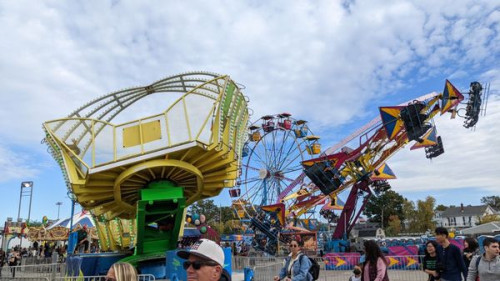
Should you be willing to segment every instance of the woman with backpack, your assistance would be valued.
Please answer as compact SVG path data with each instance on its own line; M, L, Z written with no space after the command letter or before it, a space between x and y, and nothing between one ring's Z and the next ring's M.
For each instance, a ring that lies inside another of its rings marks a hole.
M363 264L363 268L362 281L389 281L387 270L387 261L381 250L376 242L372 240L365 240L364 245L366 258Z
M312 276L309 272L309 269L312 265L308 257L301 252L301 248L302 244L299 244L300 241L292 240L289 245L290 253L288 257L284 261L284 265L280 272L279 276L274 276L274 281L284 280L285 281L308 281L312 280Z

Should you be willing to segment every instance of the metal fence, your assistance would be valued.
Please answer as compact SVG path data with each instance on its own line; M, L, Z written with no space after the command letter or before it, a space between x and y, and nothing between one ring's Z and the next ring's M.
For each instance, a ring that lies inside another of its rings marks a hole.
M239 257L237 256L233 258L233 270L236 271L242 270L246 267L253 269L253 281L273 280L274 276L278 275L283 265L283 261L284 257ZM391 281L422 281L427 280L427 275L422 270L421 266L422 260L422 256L392 256L388 258L388 274ZM339 260L335 257L329 256L329 258L322 258L318 257L314 258L320 266L320 274L318 280L323 281L329 280L334 281L342 281L349 280L349 277L353 275L353 266L359 263L359 256L352 260L339 257Z
M21 277L11 278L3 277L4 276L0 277L0 280L7 280L24 281L50 281L50 279L46 277Z
M30 281L104 281L106 276L67 276L65 271L66 267L64 263L58 263L56 264L41 264L35 265L13 266L5 266L1 268L0 280ZM138 281L155 281L155 277L150 274L140 274L138 277Z
M16 278L16 280L19 278L25 278L29 279L36 278L42 278L40 279L48 278L51 280L59 276L64 276L65 272L65 264L59 263L54 264L43 264L33 265L11 266L6 266L2 267L1 274L2 278Z
M51 264L53 259L52 257L46 257L48 258L42 257L37 257L39 256L33 257L35 256L32 256L28 257L23 257L21 260L21 265L28 265L47 264ZM58 256L58 260L59 262L59 258Z
M268 265L272 263L278 263L276 262L282 263L283 258L271 257L249 257L237 256L233 256L232 261L232 270L237 271L243 271L245 267L246 268L252 268L256 266Z
M106 277L107 276L100 275L98 276L84 276L64 277L58 277L50 281L105 281ZM148 274L139 274L138 277L138 281L155 281L155 279L154 275Z
M53 278L49 277L24 277L26 276L20 277L16 276L15 278L9 277L4 277L3 274L1 278L0 276L0 280L23 281L105 281L106 277L107 276L100 275L102 276L84 276L64 277L58 276ZM138 275L138 281L155 281L155 277L153 275L149 274L140 274L142 275Z

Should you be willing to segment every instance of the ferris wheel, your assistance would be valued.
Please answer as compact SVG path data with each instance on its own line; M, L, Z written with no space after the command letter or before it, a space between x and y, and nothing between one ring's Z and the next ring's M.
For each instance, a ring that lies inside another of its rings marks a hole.
M248 139L243 148L240 176L236 187L230 190L230 196L235 199L232 205L240 220L246 220L256 217L262 207L283 203L286 210L291 210L291 206L297 202L296 198L287 198L288 194L293 194L302 188L306 188L308 184L307 179L302 172L303 168L301 164L304 160L310 159L321 152L321 146L319 142L319 136L314 135L307 125L307 121L294 119L288 112L274 115L266 115L257 120L250 125ZM315 210L311 210L306 216L311 215Z

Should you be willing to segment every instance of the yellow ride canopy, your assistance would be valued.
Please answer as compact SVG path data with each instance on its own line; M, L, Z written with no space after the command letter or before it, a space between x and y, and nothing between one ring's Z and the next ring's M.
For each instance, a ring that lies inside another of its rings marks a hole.
M48 121L42 125L47 135L45 139L52 155L61 167L66 183L80 205L96 216L101 235L104 221L110 230L110 222L117 224L116 218L127 219L135 218L140 191L153 181L166 180L183 187L187 205L201 199L218 195L223 188L234 186L239 170L239 161L247 131L248 114L247 101L237 84L228 76L209 73L196 72L169 77L147 86L118 91L97 99L74 112L66 118ZM110 123L118 114L138 100L153 94L164 92L183 94L162 113L121 124ZM124 248L129 245L124 245L115 238L109 248ZM105 235L99 237L106 239Z

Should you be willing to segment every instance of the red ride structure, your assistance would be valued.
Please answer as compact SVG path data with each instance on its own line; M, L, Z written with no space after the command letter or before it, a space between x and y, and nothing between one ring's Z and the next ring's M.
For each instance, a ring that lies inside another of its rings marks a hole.
M428 159L432 159L444 153L443 143L432 120L436 115L450 114L452 119L457 116L465 118L464 127L469 128L475 126L481 113L485 111L482 102L487 99L488 85L484 94L482 84L472 81L467 102L463 103L465 97L447 79L443 93L433 92L397 106L384 106L379 108L380 116L374 119L338 144L321 153L316 145L318 137L311 134L301 135L299 128L305 124L300 120L291 120L290 115L266 116L262 117L262 124L260 128L254 125L250 129L250 142L260 142L263 135L276 132L275 128L294 131L296 138L308 143L306 149L309 155L320 155L318 157L301 161L302 173L297 173L295 177L285 176L280 172L276 173L272 167L265 170L254 169L260 172L261 179L272 179L277 183L275 187L269 186L270 181L264 182L264 191L273 196L267 196L258 204L241 199L232 202L234 206L240 206L240 217L246 217L251 226L260 236L257 248L272 254L276 253L279 241L285 242L280 232L291 228L297 219L306 216L318 207L322 206L321 214L330 221L336 221L337 225L331 239L339 241L346 240L355 223L358 219L370 197L390 188L387 180L396 178L386 161L404 147L412 142L411 150L423 148ZM337 208L337 195L351 187L351 189L343 208ZM268 145L268 155L274 155L273 146ZM336 216L332 211L342 209L340 217ZM245 177L243 183L250 183L254 178ZM354 143L355 149L345 145ZM256 152L253 148L248 155ZM242 212L249 209L253 212ZM292 122L285 123L286 119ZM265 159L262 163L267 165Z

